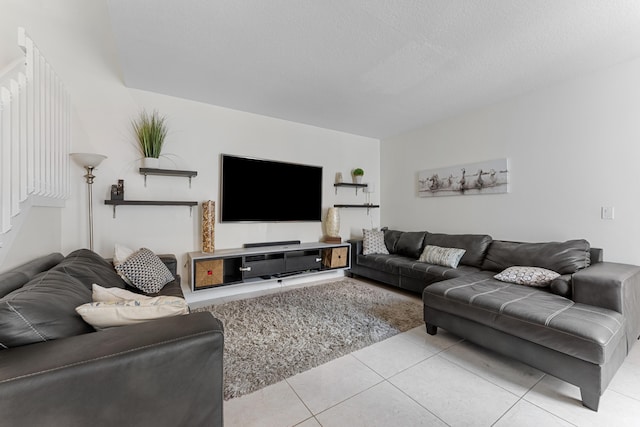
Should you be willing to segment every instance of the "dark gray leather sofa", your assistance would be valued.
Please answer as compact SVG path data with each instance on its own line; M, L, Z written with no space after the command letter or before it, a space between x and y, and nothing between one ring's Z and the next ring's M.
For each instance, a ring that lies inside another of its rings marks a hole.
M362 255L362 240L352 240L351 274L369 278L416 292L422 292L427 333L435 335L439 326L468 340L520 361L580 387L583 405L594 410L598 409L599 399L640 334L640 266L603 262L602 249L591 248L585 240L562 242L533 243L494 241L488 235L451 235L385 230L385 244L391 254ZM492 277L498 272L515 265L544 267L562 274L549 288L536 288L502 282ZM461 248L467 251L456 269L417 262L422 248L426 245Z
M195 313L94 332L75 312L59 314L91 299L90 285L95 282L105 287L125 285L106 260L87 250L79 250L64 258L60 253L44 256L0 275L0 327L3 331L0 343L0 424L22 426L222 426L223 325L209 313ZM40 342L19 345L29 336L14 336L6 329L17 326L10 312L12 307L32 326ZM182 296L174 255L160 256L177 280L162 288L161 294Z

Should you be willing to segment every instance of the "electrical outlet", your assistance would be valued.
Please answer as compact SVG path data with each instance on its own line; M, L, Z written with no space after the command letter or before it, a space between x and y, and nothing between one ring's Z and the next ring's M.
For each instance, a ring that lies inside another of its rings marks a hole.
M602 208L601 206L601 219L609 220L613 220L614 218L614 207L612 207L606 206L608 207L603 206Z

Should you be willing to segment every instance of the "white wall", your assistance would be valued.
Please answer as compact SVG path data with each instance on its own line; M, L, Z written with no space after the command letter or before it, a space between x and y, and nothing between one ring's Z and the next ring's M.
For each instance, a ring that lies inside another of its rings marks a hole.
M594 246L604 248L605 260L640 264L640 175L638 166L640 162L640 59L475 111L381 142L382 203L382 224L399 229L457 233L490 233L495 239L537 241L585 238ZM510 161L511 190L509 194L418 198L416 194L417 171L507 157ZM615 206L615 220L600 220L600 206Z
M379 142L371 139L236 111L142 91L130 90L136 104L151 109L157 109L167 116L171 131L167 139L165 151L167 156L161 159L161 167L194 170L198 172L189 189L187 178L148 176L146 189L143 178L138 172L137 153L129 149L131 142L129 118L114 124L111 145L99 147L109 158L97 172L99 182L95 186L100 200L105 199L109 186L121 178L125 180L125 198L135 200L218 200L220 153L226 153L323 166L323 205L325 209L339 201L356 200L355 195L342 190L336 197L333 185L335 173L340 170L346 176L353 167L360 166L370 172L371 178L378 185ZM195 209L191 218L187 207L118 207L116 220L112 218L112 208L97 203L94 212L98 229L97 247L101 253L109 253L116 242L133 247L146 246L156 251L182 253L200 249L200 208ZM319 241L323 234L322 225L317 223L295 223L215 224L215 242L217 248L241 247L243 243L286 240ZM369 218L364 210L343 211L341 233L345 239L374 220L376 226L380 223L377 210ZM78 236L72 233L69 242L65 239L65 246L77 245ZM282 191L289 191L286 181L282 186ZM364 196L358 195L359 202L364 202ZM129 152L127 156L121 156L120 151ZM73 224L67 224L70 232Z
M351 168L362 167L367 173L365 179L379 188L379 141L371 139L146 92L128 89L122 81L105 1L63 0L52 2L33 0L0 0L0 68L21 55L16 43L17 26L24 26L67 86L75 112L72 151L101 153L109 156L95 172L94 196L95 250L105 256L111 256L115 242L135 247L145 246L155 251L175 253L180 257L188 252L200 249L200 214L198 208L191 218L187 207L120 207L114 220L111 208L103 204L111 186L119 179L125 179L125 199L191 200L199 202L218 199L219 153L227 153L324 166L324 183L323 205L325 209L335 203L364 202L364 195L347 194L346 189L334 196L333 182L335 173L340 171L347 177ZM130 121L142 108L157 109L168 117L170 131L166 145L166 153L172 155L163 159L162 167L172 167L199 171L190 190L186 178L149 176L147 188L137 169L140 165L130 129ZM71 165L72 194L61 214L39 219L36 227L43 233L52 226L59 245L64 253L88 245L86 210L86 187L83 168ZM320 222L294 224L216 224L216 248L238 247L247 242L296 239L316 242L322 234ZM361 227L379 226L379 211L373 211L369 217L364 210L343 210L341 233L344 239L360 232ZM24 244L15 245L14 260L28 257L37 240L31 227L24 235ZM175 78L189 78L189 69L185 66L185 74ZM377 203L379 197L377 192L370 201Z

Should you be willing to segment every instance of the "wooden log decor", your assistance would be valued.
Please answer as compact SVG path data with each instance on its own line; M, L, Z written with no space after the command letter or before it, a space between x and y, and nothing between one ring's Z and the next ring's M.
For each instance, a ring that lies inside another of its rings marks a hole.
M210 253L214 252L215 248L215 202L210 200L202 203L202 251Z

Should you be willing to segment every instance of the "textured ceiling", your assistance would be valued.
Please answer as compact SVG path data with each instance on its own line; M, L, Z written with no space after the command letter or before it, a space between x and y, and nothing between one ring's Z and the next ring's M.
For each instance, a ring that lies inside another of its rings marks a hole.
M447 117L640 56L640 0L219 0L107 0L126 86L379 139L395 135Z

